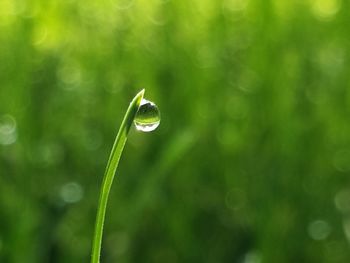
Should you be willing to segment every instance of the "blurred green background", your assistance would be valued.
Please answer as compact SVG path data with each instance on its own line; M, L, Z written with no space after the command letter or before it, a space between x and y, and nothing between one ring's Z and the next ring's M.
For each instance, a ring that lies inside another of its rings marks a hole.
M159 129L149 134L131 131L111 193L106 219L102 262L213 262L261 263L266 262L350 262L350 77L349 73L350 23L350 2L343 0L121 0L51 0L0 0L0 263L89 262L91 244L99 190L108 156L120 122L132 97L142 88L146 88L146 98L155 102L161 111L162 119Z

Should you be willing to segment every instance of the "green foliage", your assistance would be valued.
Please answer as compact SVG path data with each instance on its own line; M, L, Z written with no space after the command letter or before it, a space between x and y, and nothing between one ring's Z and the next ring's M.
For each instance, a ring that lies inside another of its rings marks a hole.
M195 1L173 0L29 1L0 0L0 262L12 263L25 262L89 262L96 209L96 200L109 150L129 99L141 88L146 88L148 97L157 103L162 115L162 125L154 132L140 136L132 127L119 169L121 175L110 193L101 262L262 262L348 262L350 258L349 242L350 238L350 158L349 19L350 1L330 0L286 1L276 0L241 0Z

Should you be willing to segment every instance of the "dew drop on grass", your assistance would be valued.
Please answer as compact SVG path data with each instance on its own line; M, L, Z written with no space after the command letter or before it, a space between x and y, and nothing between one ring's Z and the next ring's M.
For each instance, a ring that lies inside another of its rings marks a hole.
M158 107L152 102L145 99L142 99L139 109L134 120L134 124L135 124L137 130L145 132L149 132L154 130L159 126L160 122L160 113Z

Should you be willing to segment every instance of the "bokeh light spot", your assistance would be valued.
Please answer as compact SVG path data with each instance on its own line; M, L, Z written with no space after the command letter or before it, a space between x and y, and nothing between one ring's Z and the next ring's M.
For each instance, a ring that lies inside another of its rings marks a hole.
M81 83L82 76L80 68L80 66L74 62L69 61L71 62L68 62L59 69L57 73L59 78L63 84L63 89L68 90L73 90L77 88Z
M75 182L71 182L62 186L62 187L60 190L60 196L64 202L69 203L75 203L80 201L83 197L84 193L83 189L81 185Z
M333 18L338 12L341 6L341 1L339 0L315 0L317 1L311 0L313 14L319 19L322 20L329 20Z
M350 211L350 189L346 189L339 191L335 196L334 200L336 208L341 212L344 213L349 213Z
M256 251L250 251L244 256L243 263L259 263L261 262L261 258L258 252Z
M0 117L0 144L3 145L9 145L15 143L17 139L16 121L13 116L6 114L1 116Z
M328 222L327 222L323 220L317 220L312 222L311 222L308 227L308 233L311 238L315 240L323 240L327 238L331 232L331 228Z

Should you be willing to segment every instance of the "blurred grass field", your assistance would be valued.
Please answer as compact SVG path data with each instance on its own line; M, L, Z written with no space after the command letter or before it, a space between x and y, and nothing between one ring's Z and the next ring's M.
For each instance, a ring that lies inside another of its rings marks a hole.
M350 77L349 73L350 23L350 2L345 0L175 0L103 0L99 1L53 0L0 0L0 263L89 262L96 208L102 176L115 135L130 100L142 88L146 89L146 97L158 105L162 118L161 125L155 132L148 134L131 131L111 193L106 220L102 261L126 263L137 262L203 262L272 263L291 262L344 263L350 261Z

